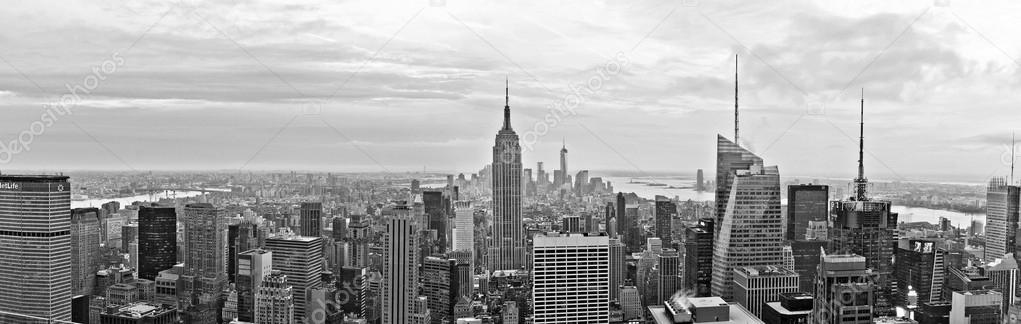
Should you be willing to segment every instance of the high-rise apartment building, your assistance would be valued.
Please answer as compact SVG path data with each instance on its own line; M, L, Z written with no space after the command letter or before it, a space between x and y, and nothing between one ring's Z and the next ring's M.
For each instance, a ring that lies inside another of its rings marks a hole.
M712 277L712 294L727 300L733 300L733 269L741 267L756 266L777 266L783 263L782 252L783 230L780 203L780 184L778 168L774 166L766 167L756 164L748 170L737 170L733 176L727 178L732 180L725 216L720 224L714 250Z
M533 281L534 323L539 324L547 323L596 322L609 322L609 285L610 255L609 236L590 236L583 234L551 234L549 235L536 235L534 239L533 262L534 276Z
M511 126L508 89L507 100L504 110L504 119L503 126L497 134L493 151L492 176L493 207L492 244L488 250L489 261L488 268L490 272L501 270L515 270L524 268L526 253L524 245L522 223L521 202L522 188L521 182L522 174L521 149L518 136Z

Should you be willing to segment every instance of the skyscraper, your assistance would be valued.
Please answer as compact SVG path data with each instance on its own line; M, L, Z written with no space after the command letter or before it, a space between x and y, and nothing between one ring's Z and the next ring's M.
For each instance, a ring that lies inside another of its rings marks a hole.
M236 286L238 297L238 302L237 306L238 312L237 316L240 321L254 322L256 318L256 295L262 286L263 280L272 273L272 252L260 249L255 249L242 252L238 255L238 267L236 277Z
M144 279L155 280L161 271L173 268L178 262L178 215L173 206L145 205L138 206L138 277Z
M522 174L521 149L518 136L510 125L509 88L504 109L504 121L503 126L497 134L493 151L492 176L493 198L493 235L492 245L488 251L489 258L488 267L489 271L522 269L525 265L525 251L523 239L522 216L521 212L522 204L521 199L522 191L521 180Z
M625 251L625 247L619 238L611 238L609 241L609 268L610 266L609 278L610 300L618 300L621 286L623 285L627 270L626 266Z
M321 236L322 220L322 202L302 202L300 208L300 225L299 232L301 236L317 237Z
M274 271L264 278L256 294L255 311L256 316L255 323L266 324L293 324L298 322L295 318L295 311L293 287L289 284L287 275L279 271Z
M423 199L424 211L428 221L428 228L437 231L437 242L438 252L443 253L448 245L447 238L447 216L443 202L444 199L442 191L432 190L425 190L422 195Z
M226 219L224 210L207 203L194 203L186 205L184 209L185 245L185 258L182 279L184 283L184 292L177 295L182 298L182 305L189 305L183 308L185 321L191 323L216 323L219 317L218 306L227 280L225 268L226 242Z
M683 287L694 290L695 297L706 297L711 296L711 288L713 264L714 232L714 220L711 218L702 218L697 224L686 229L685 246L685 268L684 283Z
M942 300L941 295L946 277L945 268L946 251L938 246L937 242L932 240L916 239L900 239L896 254L897 266L894 270L898 290L895 305L905 307L916 307L924 303L933 303ZM913 291L915 295L909 298L909 291Z
M411 322L413 312L412 307L418 291L418 268L416 263L419 259L418 252L418 225L411 214L410 208L406 205L399 205L394 208L395 214L388 220L384 237L383 274L381 291L382 307L382 324L402 324Z
M272 252L272 269L281 271L287 278L288 284L293 287L294 297L294 315L295 321L302 322L307 315L306 311L310 306L306 304L309 290L321 287L323 267L323 238L318 236L314 237L293 235L288 233L275 235L267 239L265 249Z
M872 271L866 267L866 260L863 256L845 254L835 255L822 254L819 266L815 289L815 304L813 312L809 318L809 323L816 324L863 324L872 323L873 315L874 290L875 286L872 280Z
M724 216L727 211L728 202L735 172L739 170L747 170L754 164L762 165L764 160L734 143L718 134L717 141L716 192L715 190L716 218L715 223L717 226L715 235L718 236Z
M534 273L533 289L534 311L534 323L596 323L609 321L609 273L610 269L609 252L609 238L605 236L588 236L584 234L536 235L534 239L533 265Z
M227 250L228 256L228 265L227 270L229 282L235 283L238 270L238 254L259 247L258 232L258 226L252 219L246 218L240 219L234 218L228 226L228 236L227 234L228 244Z
M704 191L705 189L704 177L704 173L702 169L698 169L697 171L696 180L696 186L695 186L697 191Z
M557 183L557 187L563 186L565 184L570 185L568 178L569 173L568 169L567 158L568 151L566 148L566 142L565 140L560 151L560 170L558 170L561 175L561 183Z
M369 245L372 239L371 235L372 233L370 221L363 215L352 215L349 229L351 234L350 238L349 253L347 253L348 259L348 265L363 268L368 266Z
M1015 304L1019 280L1019 269L1017 261L1012 253L1007 253L1004 257L995 259L985 266L985 274L996 286L1002 294L1003 299L1002 304L1002 313L1007 314L1010 307Z
M452 284L456 278L451 278L452 270L455 266L455 260L432 256L426 256L421 267L421 277L422 291L428 300L428 308L430 311L432 323L437 324L449 323L453 320L452 307L451 301L456 300L450 297L458 292L452 290Z
M756 164L748 170L740 170L730 177L732 183L725 215L719 229L714 250L712 277L712 294L729 301L733 299L733 269L740 267L755 266L777 266L783 264L782 251L782 217L780 209L780 184L778 168L774 166L766 167Z
M825 185L800 184L802 185L788 185L788 198L786 240L805 240L808 227L810 221L826 221L828 218L828 201L829 187Z
M679 276L680 260L678 250L668 248L663 250L659 255L658 265L659 269L659 285L657 295L659 301L666 301L670 299L672 295L680 289L680 280Z
M779 301L781 293L794 293L799 291L799 281L797 273L789 269L775 266L767 266L765 267L747 267L735 268L735 301L743 306L757 317L762 317L762 313L765 303Z
M75 208L71 214L71 255L72 259L71 266L71 277L72 295L74 296L92 293L95 282L95 275L98 270L99 253L101 235L100 230L99 208Z
M858 176L854 180L854 195L845 200L831 202L832 223L829 232L830 245L827 250L833 253L861 255L865 258L866 266L876 272L876 300L874 309L878 316L893 315L893 294L891 280L893 270L892 263L894 256L896 230L898 214L891 212L891 201L871 198L868 194L868 180L864 175L863 156L864 139L863 107L864 100L862 98L858 168Z
M661 239L665 244L669 244L672 240L672 220L677 216L677 208L675 203L665 196L657 195L655 198L655 230L657 237Z
M1020 191L1018 186L1008 184L1006 178L998 177L990 180L987 187L986 210L987 214L985 260L991 260L1001 258L1008 253L1015 253L1016 237L1019 218L1019 195Z

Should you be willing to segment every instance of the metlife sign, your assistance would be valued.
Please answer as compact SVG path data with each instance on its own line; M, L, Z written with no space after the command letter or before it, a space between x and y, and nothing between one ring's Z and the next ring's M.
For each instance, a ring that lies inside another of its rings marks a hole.
M0 190L20 190L21 188L20 184L15 182L0 182Z

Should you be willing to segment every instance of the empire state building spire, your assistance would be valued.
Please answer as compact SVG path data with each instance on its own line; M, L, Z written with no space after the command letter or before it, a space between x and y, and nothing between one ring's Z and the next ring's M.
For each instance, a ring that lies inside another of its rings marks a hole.
M510 79L506 80L505 91L505 98L504 117L504 121L503 130L512 130L510 120L509 94L509 80Z

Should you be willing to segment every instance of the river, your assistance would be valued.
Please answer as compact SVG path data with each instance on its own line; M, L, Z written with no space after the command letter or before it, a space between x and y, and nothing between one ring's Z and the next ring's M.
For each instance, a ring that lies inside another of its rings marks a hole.
M113 201L119 202L122 206L129 205L135 201L150 202L150 195L137 195L133 196L116 198L110 198L90 199L74 201L71 202L71 207L75 208L94 207L99 208L102 204ZM199 196L202 193L199 191L165 191L153 195L154 201L157 201L164 198L186 198Z
M648 199L654 199L657 194L671 198L678 197L680 201L692 200L699 201L715 201L715 193L711 191L694 191L695 177L673 176L668 177L631 178L623 177L603 177L603 181L611 181L615 192L635 192L638 196ZM985 213L970 214L954 211L932 209L926 208L898 206L892 206L892 211L899 213L899 222L925 222L937 224L940 217L947 217L954 226L968 227L972 219L985 224ZM650 186L646 183L655 183L664 184L667 186ZM632 178L637 183L630 183ZM785 198L782 203L786 204ZM668 188L672 186L676 188Z

